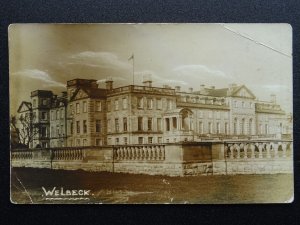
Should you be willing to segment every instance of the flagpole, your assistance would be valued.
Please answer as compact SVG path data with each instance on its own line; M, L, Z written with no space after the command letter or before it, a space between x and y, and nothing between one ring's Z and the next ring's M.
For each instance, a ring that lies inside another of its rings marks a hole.
M134 54L132 54L133 64L133 86L134 84Z

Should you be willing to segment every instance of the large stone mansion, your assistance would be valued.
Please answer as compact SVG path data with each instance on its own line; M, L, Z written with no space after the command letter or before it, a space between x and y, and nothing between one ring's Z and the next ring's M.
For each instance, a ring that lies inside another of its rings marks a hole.
M32 123L39 124L39 130L34 139L30 144L29 148L42 147L92 146L113 145L143 144L185 142L220 139L225 139L278 136L292 133L292 126L291 115L286 114L276 102L276 98L273 94L269 102L258 101L253 93L244 85L231 84L228 88L217 89L213 86L209 87L201 85L199 90L194 90L190 88L188 92L182 91L178 85L174 88L166 85L162 87L152 87L152 81L148 79L144 80L143 85L131 85L114 88L112 80L106 80L106 88L99 88L96 80L84 79L75 79L67 82L67 91L58 96L49 90L38 90L31 92L31 102L23 101L18 110L18 117L25 117L29 115L34 115Z

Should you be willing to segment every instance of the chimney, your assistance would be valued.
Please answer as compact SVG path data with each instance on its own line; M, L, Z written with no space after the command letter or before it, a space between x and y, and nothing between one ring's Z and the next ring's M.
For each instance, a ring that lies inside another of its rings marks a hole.
M275 94L271 94L270 97L271 97L271 101L272 103L276 104L276 95Z
M206 85L202 84L200 86L200 91L202 94L205 90L205 86Z
M215 86L212 86L209 88L214 89L215 89Z
M165 84L164 83L163 88L170 88L170 86Z
M175 90L176 92L180 92L181 87L179 86L175 86Z
M192 93L193 92L193 88L189 88L189 92Z
M110 78L109 78L105 81L106 85L106 89L108 90L112 90L113 88L113 80Z
M151 74L146 74L148 75L144 75L143 78L143 85L148 87L152 87L152 83Z

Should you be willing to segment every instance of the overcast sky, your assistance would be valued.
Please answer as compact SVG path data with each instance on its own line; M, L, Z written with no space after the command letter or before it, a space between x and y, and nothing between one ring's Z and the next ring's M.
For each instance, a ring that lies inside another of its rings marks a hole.
M198 91L201 84L218 88L227 87L229 83L245 84L256 96L260 100L270 100L270 94L276 94L278 103L282 104L283 109L292 112L292 28L286 24L181 24L157 25L153 24L139 25L104 24L76 25L62 25L20 24L11 26L9 30L10 77L10 88L11 114L14 114L21 101L30 99L30 92L37 89L52 90L57 94L65 89L66 81L75 78L95 79L99 81L100 86L104 86L103 81L108 77L113 78L115 87L132 84L132 61L127 60L134 52L135 64L135 84L141 84L143 75L151 74L154 86L161 86L167 84L173 87L179 85L184 91L191 87Z

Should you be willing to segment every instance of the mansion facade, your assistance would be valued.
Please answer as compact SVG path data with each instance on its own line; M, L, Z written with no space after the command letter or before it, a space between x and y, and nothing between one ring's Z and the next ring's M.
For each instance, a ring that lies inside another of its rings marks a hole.
M270 101L258 101L253 93L244 85L232 84L225 88L217 89L213 86L207 87L201 85L198 91L190 88L188 92L182 91L178 85L174 88L166 85L162 87L153 87L150 79L144 80L143 85L131 85L114 88L112 80L106 80L106 88L98 88L97 80L83 79L75 79L67 82L67 90L59 96L48 90L38 90L31 92L31 102L22 102L18 110L18 117L24 117L30 115L34 115L32 123L37 124L39 130L30 144L29 148L42 147L95 146L110 145L145 144L159 143L194 142L218 138L230 139L235 138L267 137L292 134L292 116L285 113L276 102L276 98L273 94Z

